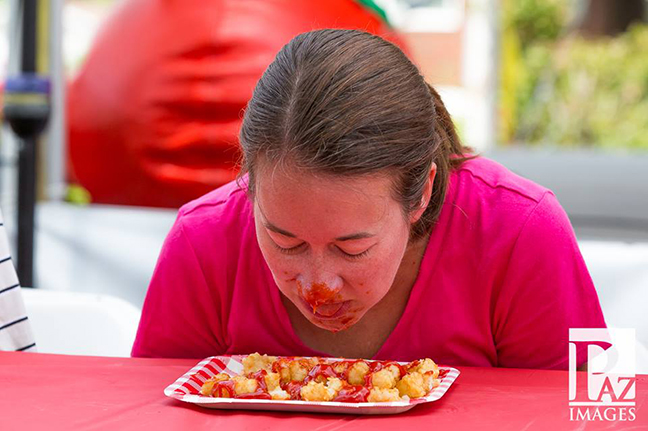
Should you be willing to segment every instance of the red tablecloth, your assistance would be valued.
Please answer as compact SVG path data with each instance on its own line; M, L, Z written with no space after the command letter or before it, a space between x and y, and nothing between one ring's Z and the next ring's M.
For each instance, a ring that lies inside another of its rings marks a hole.
M568 372L460 367L461 375L445 396L439 401L417 407L405 413L391 416L354 416L210 410L197 407L165 397L162 390L198 362L194 360L144 359L69 356L28 353L0 352L0 430L100 430L104 429L127 430L152 430L175 429L220 431L239 429L259 430L278 429L282 430L305 429L312 431L357 429L386 430L474 430L478 429L517 430L549 430L617 428L648 429L648 375L637 376L636 420L632 422L570 422L568 402Z

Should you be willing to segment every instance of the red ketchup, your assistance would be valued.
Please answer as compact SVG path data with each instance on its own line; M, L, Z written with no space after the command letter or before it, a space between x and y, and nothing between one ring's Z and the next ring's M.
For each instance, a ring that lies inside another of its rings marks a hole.
M348 386L340 390L337 396L332 401L339 402L349 402L354 403L367 402L370 390L363 386L357 385L353 386Z
M365 386L371 388L373 387L372 380L372 373L380 371L392 365L397 367L399 370L401 379L407 373L406 369L400 364L396 362L392 361L377 361L369 363L369 371L365 377Z
M279 373L281 373L281 369L288 368L291 361L295 360L295 358L291 357L284 357L286 358L281 358L276 361L272 364L272 372Z
M370 372L373 373L381 370L387 368L392 365L398 368L400 373L400 377L403 377L407 372L405 368L400 364L394 361L377 361L369 363L370 368Z
M257 389L255 392L238 395L235 396L235 398L244 399L270 399L272 398L268 391L267 386L265 381L265 377L268 373L264 370L260 370L250 375L249 379L255 379L257 382Z
M327 283L312 283L309 289L304 289L300 281L297 281L298 292L309 304L315 313L318 306L331 302L340 298L336 291L328 287Z
M371 372L368 372L365 376L365 380L364 385L369 388L373 388L373 384L372 379L373 376Z
M421 360L416 360L412 362L411 362L408 367L408 370L411 370L417 367L421 362Z
M325 364L319 364L313 367L304 380L305 385L312 380L317 380L317 378L321 376L325 380L329 377L338 377L337 373L336 373L331 365Z
M301 389L303 386L303 382L291 381L283 386L282 389L286 391L290 396L291 401L292 400L301 400Z
M359 362L365 362L362 360L355 360L353 361L344 361L342 362L346 364L346 367L342 374L341 378L346 381L348 381L349 376L349 372L353 365Z
M235 382L231 380L224 381L220 381L215 383L212 389L211 395L214 397L231 398L235 396Z
M445 377L449 372L450 371L446 369L442 369L438 371L440 372L439 373L438 378L441 379Z

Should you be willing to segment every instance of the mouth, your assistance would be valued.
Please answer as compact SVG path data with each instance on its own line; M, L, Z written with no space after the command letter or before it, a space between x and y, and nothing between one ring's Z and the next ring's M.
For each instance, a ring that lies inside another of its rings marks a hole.
M318 305L314 307L307 301L303 298L299 297L304 306L303 308L307 310L310 315L319 320L326 321L331 321L339 319L342 316L349 310L350 305L350 301L335 302L318 304Z

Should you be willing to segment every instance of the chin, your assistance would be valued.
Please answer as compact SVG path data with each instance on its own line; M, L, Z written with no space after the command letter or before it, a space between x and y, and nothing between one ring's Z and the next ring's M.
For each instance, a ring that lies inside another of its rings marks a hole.
M354 325L360 320L362 316L343 316L337 320L325 321L314 318L307 318L311 323L316 326L327 331L335 333L343 331L348 329Z

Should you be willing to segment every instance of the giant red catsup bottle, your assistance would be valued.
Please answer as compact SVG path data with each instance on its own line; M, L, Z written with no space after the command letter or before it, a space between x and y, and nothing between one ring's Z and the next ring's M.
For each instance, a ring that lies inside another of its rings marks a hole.
M69 154L68 179L79 183L91 192L93 202L102 203L164 207L176 207L234 179L239 154L237 137L243 109L250 98L255 84L281 47L297 34L319 28L358 28L380 35L406 49L397 34L372 10L353 0L300 1L283 0L125 0L102 28L85 62L69 88L67 105Z

